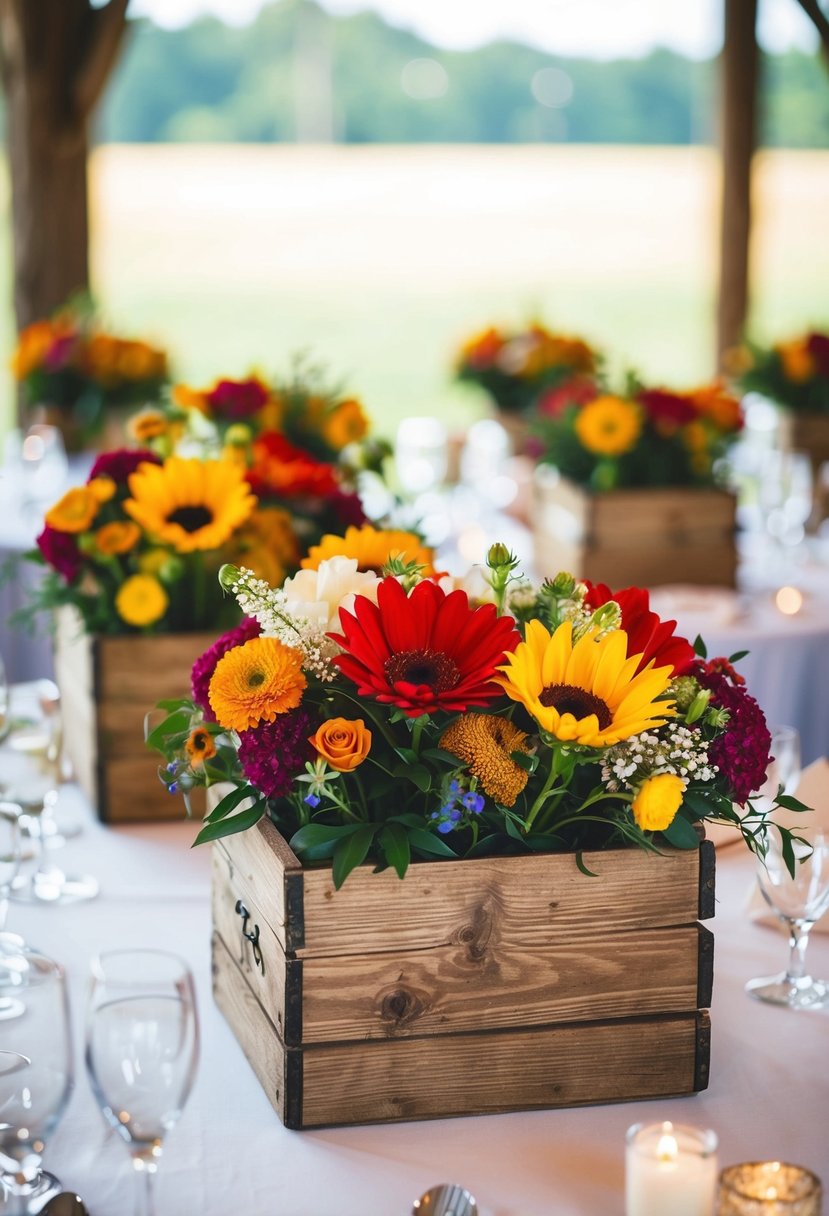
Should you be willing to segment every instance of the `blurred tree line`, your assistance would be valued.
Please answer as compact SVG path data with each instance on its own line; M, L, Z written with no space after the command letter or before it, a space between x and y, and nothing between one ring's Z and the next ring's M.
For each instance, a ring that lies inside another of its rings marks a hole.
M209 17L179 30L166 31L144 20L134 21L125 53L99 114L97 139L104 142L211 141L246 142L291 142L304 139L331 139L342 142L543 142L667 144L706 143L714 138L717 78L715 61L694 61L663 49L639 59L608 62L557 57L521 44L499 42L466 52L443 51L367 12L347 17L332 17L310 0L283 0L264 9L250 26L232 29ZM829 147L829 86L818 56L792 51L763 58L762 143L768 146Z

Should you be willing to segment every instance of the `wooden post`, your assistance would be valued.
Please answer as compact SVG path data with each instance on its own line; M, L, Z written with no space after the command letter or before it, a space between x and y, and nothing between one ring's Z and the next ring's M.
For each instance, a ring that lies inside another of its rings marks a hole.
M89 288L87 183L88 121L116 59L125 27L127 0L111 0L102 7L93 8L89 0L0 0L0 49L3 84L7 101L7 137L11 182L14 259L14 301L18 329L54 311L74 292Z
M725 30L721 64L721 124L722 184L720 250L720 270L717 325L717 357L720 364L724 352L741 340L749 304L749 268L751 209L751 171L756 139L759 57L756 35L757 0L725 0Z

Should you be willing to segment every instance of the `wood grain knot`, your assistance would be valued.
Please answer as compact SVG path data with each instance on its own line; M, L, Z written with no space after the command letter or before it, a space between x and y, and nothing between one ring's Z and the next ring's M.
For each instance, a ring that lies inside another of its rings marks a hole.
M492 917L487 907L480 904L474 911L471 923L464 925L457 931L456 938L458 943L465 946L468 959L473 962L479 962L486 956L487 948L493 931L493 922Z
M421 1016L425 1009L424 1003L416 994L405 988L401 987L388 992L382 999L380 1013L382 1020L391 1023L397 1026L405 1024Z

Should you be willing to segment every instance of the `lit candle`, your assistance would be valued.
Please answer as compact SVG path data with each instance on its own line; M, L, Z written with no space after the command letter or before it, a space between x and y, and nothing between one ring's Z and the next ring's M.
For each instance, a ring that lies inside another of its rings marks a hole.
M716 1149L718 1139L713 1131L665 1122L660 1124L632 1126L627 1133L626 1168L626 1216L712 1216L717 1177Z
M720 1175L718 1212L723 1216L820 1216L822 1205L822 1187L819 1179L811 1171L796 1165L774 1161L748 1163L727 1167Z

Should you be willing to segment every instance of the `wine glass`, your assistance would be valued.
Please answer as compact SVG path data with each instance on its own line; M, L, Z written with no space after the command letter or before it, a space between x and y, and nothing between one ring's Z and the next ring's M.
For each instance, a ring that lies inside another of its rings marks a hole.
M64 971L58 964L34 951L26 950L21 959L20 982L16 991L25 1006L24 1016L4 1023L0 1056L0 1184L22 1211L39 1211L46 1197L61 1188L56 1178L42 1168L44 1147L66 1108L73 1085L72 1056L69 1011Z
M800 736L796 727L785 725L771 727L771 776L776 778L778 786L782 786L785 794L790 795L795 793L801 775L801 749Z
M811 830L808 843L794 841L795 873L792 878L785 864L782 838L779 829L769 823L759 840L758 875L761 892L768 905L788 928L790 953L786 970L775 976L750 980L746 985L746 991L755 998L794 1009L811 1009L829 1006L829 982L811 977L806 971L805 956L810 930L829 908L829 831L819 828Z
M13 885L12 898L18 901L58 904L67 904L95 898L99 891L99 882L91 875L68 875L48 861L46 849L50 836L55 832L54 815L62 780L62 723L58 687L50 680L37 681L37 705L30 721L13 732L8 745L16 755L15 770L6 785L5 793L21 805L34 855L34 865L18 876Z
M0 654L0 743L4 740L9 733L10 725L9 702L10 697L8 680L4 662Z
M766 454L759 490L758 503L766 532L773 546L779 546L780 554L793 553L805 538L805 526L812 512L814 491L811 460L806 452L773 449Z
M106 952L93 961L86 1030L86 1064L93 1091L106 1120L127 1143L136 1172L143 1177L137 1196L139 1216L155 1216L153 1183L165 1135L179 1119L193 1083L198 1057L199 1035L194 983L187 965L175 955L155 950L126 950Z
M4 991L0 991L0 1021L19 1016L24 1012L25 1006L19 998L9 994L19 982L20 969L17 964L20 939L5 933L5 928L9 898L13 881L17 874L20 862L21 853L19 817L21 809L16 803L0 802L0 986Z

